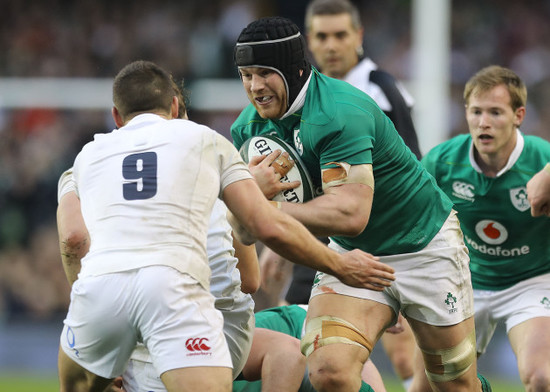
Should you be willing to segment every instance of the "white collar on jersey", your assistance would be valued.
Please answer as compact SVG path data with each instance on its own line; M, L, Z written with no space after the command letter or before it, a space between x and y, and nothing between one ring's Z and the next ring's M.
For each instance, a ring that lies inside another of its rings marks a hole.
M293 103L289 109L280 119L281 120L289 116L297 111L301 108L302 108L305 102L305 99L307 91L313 72L312 70L307 80Z
M499 177L508 171L516 162L521 154L524 147L524 139L518 128L517 131L517 140L516 145L509 158L507 163L504 168L497 173L496 177ZM469 158L472 166L478 173L483 173L481 169L477 163L474 158L474 145L472 140L470 147Z
M370 73L378 68L377 64L376 64L369 58L364 58L354 66L346 75L343 80L355 86L359 86L363 85L368 82Z
M146 123L153 123L161 121L168 121L168 119L164 117L157 114L151 113L143 113L137 115L131 119L123 126L124 130L131 130L137 127L139 127Z

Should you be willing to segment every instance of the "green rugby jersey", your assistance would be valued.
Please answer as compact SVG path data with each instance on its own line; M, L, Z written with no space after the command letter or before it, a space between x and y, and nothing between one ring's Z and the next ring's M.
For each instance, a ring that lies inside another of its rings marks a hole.
M469 134L460 135L435 147L423 158L422 162L441 188L451 199L457 211L471 259L470 266L474 289L499 290L507 288L525 279L550 272L550 219L546 217L533 218L530 213L530 205L527 199L526 184L530 178L550 161L550 143L536 136L524 136L518 130L518 143L511 157L506 170L497 177L493 178L486 176L474 167L472 155L473 142Z
M325 76L313 69L303 107L283 120L262 119L252 104L245 108L232 126L231 131L234 145L238 148L249 138L255 135L268 134L276 135L296 148L307 168L317 189L321 189L321 169L332 167L331 162L346 162L351 165L372 164L375 181L374 198L369 222L365 230L358 237L333 236L332 239L347 250L357 248L375 255L390 255L414 252L423 249L439 230L450 212L452 204L436 185L434 181L404 143L389 119L368 95L348 83Z

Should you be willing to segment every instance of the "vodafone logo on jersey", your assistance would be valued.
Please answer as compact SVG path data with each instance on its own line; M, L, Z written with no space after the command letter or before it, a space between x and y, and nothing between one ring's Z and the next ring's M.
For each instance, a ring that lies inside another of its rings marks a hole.
M482 240L488 244L495 245L502 244L508 237L508 232L504 226L498 222L493 220L482 220L476 224L475 229L476 233Z
M208 344L209 342L208 338L189 338L186 342L186 349L191 352L187 355L208 355L211 348Z

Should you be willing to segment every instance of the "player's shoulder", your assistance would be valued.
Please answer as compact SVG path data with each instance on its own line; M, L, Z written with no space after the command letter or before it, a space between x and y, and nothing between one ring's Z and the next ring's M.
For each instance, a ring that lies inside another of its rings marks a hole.
M176 133L185 137L190 133L205 134L213 134L217 133L215 130L204 124L202 124L186 119L172 119L167 122L169 129L173 130Z
M526 135L522 134L524 140L524 144L522 152L517 164L522 165L526 169L532 168L537 171L550 161L550 142L540 137L533 135Z
M235 146L239 148L245 140L249 138L253 135L262 133L263 130L269 120L261 118L254 106L249 103L241 112L230 128L230 133Z
M312 78L307 93L303 111L302 124L314 127L324 127L331 124L341 128L340 125L348 123L351 118L357 118L358 112L363 114L366 112L374 113L381 112L375 102L365 93L347 82L329 77L314 70Z
M262 118L258 113L254 105L250 103L243 109L234 122L230 128L233 129L243 128L257 122L264 123L268 121L268 120Z
M522 135L524 139L524 145L529 148L535 150L539 150L545 152L550 152L550 141L547 140L541 137L534 135L530 135L522 134Z
M84 156L90 154L94 154L95 149L103 150L108 147L117 144L110 142L113 137L118 131L116 129L112 131L107 133L98 133L94 134L92 140L88 141L81 149L81 150L77 156L82 160Z
M435 146L426 154L425 158L428 159L452 159L463 158L465 154L467 158L467 156L472 142L470 134L459 134L447 140L442 142Z
M331 96L335 105L340 105L347 106L351 103L357 101L373 101L365 92L344 80L336 79L317 72L318 95L322 95Z

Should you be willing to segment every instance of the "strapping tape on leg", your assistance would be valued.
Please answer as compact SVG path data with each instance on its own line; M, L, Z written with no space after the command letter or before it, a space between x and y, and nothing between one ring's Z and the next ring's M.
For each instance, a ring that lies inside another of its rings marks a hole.
M311 319L307 322L304 335L301 340L301 352L307 357L314 351L320 347L332 344L339 343L355 345L366 348L370 353L372 350L372 343L352 324L342 319L330 316L322 316Z
M426 373L428 379L434 382L445 382L455 380L467 371L475 361L476 357L476 350L475 333L473 330L463 341L456 346L448 349L430 350L423 350Z

